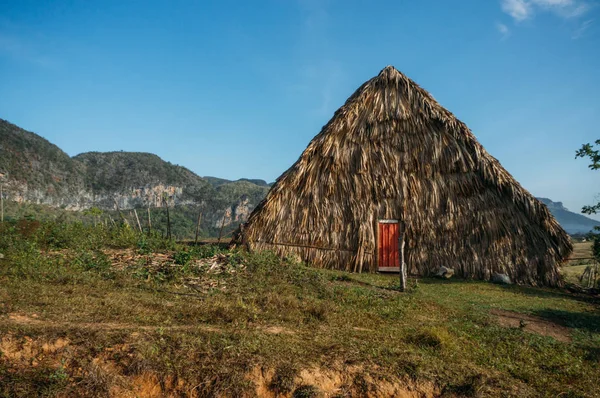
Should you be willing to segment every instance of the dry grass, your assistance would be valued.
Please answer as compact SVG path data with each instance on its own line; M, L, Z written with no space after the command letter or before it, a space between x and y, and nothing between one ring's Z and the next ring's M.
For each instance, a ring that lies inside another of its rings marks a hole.
M399 219L406 224L406 259L413 275L430 275L442 265L452 266L459 276L487 280L495 272L506 273L515 281L526 284L559 285L558 265L572 250L570 239L545 207L517 182L478 142L467 126L436 102L430 94L392 67L386 67L381 73L361 86L335 114L308 146L294 165L279 178L263 202L255 209L238 241L243 241L253 250L273 250L283 256L294 256L317 267L358 272L376 270L376 229L378 219Z

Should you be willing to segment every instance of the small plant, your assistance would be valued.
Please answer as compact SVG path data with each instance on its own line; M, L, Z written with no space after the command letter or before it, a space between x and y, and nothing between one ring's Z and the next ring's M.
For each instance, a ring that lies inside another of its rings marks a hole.
M301 385L293 392L292 397L295 398L316 398L321 396L322 395L317 387L316 387L312 385Z
M111 264L109 258L105 254L100 251L86 251L88 250L79 252L73 261L74 264L79 267L86 271L94 270L95 271L105 270L110 268Z
M137 250L139 254L141 254L146 255L151 253L152 252L150 243L149 243L147 237L143 236L138 240L137 245Z
M298 373L298 369L290 363L284 363L276 368L275 372L269 386L270 389L277 394L287 394L291 392L295 384L295 380Z
M193 256L200 259L205 258L209 258L221 253L223 251L219 246L215 245L203 245L201 246L195 247L192 252Z
M335 274L337 275L332 275L330 278L331 281L338 282L350 282L354 280L348 275L346 274Z
M447 331L443 329L436 328L432 328L417 332L406 337L406 341L418 347L423 348L427 348L436 350L440 350L451 343L451 337Z
M320 302L316 303L312 302L314 303L309 303L305 309L306 317L307 315L307 320L311 320L320 322L324 322L327 318L327 314L329 309L325 302Z
M192 255L189 251L181 250L183 251L178 251L173 254L173 259L175 263L175 264L184 266L188 264L191 260L192 259Z

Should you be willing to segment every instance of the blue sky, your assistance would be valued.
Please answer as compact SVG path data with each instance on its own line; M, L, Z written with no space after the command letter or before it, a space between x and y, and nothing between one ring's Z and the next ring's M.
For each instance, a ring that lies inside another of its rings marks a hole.
M87 151L127 150L152 152L171 162L188 167L197 173L232 179L247 177L272 181L296 160L308 143L358 86L390 63L413 79L468 125L488 151L533 194L559 200L574 211L591 202L600 191L600 173L587 170L585 161L574 159L574 151L582 144L600 137L600 2L592 0L434 0L356 1L352 0L160 1L54 1L0 0L0 117L43 136L72 155Z

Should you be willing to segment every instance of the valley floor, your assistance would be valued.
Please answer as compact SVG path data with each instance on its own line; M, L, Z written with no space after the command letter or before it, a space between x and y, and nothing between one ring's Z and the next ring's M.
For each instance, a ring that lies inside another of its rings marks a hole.
M5 244L5 258L0 260L0 396L87 396L142 397L187 396L343 397L358 396L391 397L475 396L539 397L600 397L600 304L591 297L574 295L560 290L509 286L459 280L411 280L409 292L399 293L395 276L355 274L317 270L276 258L268 253L249 254L210 247L149 251L139 244L137 248L92 250L74 249L53 250L18 248Z

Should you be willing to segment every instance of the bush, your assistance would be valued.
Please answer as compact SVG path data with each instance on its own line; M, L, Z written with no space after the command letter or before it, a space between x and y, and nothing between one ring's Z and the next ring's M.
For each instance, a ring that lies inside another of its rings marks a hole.
M73 260L73 264L85 271L104 271L110 269L111 263L109 259L105 254L100 251L92 251L84 250L79 252Z
M217 245L204 245L200 246L197 246L193 248L191 252L193 257L202 259L203 258L210 258L225 251Z
M178 251L173 254L173 259L175 263L175 264L184 266L188 264L191 260L192 259L192 255L190 252L183 250L179 251Z

